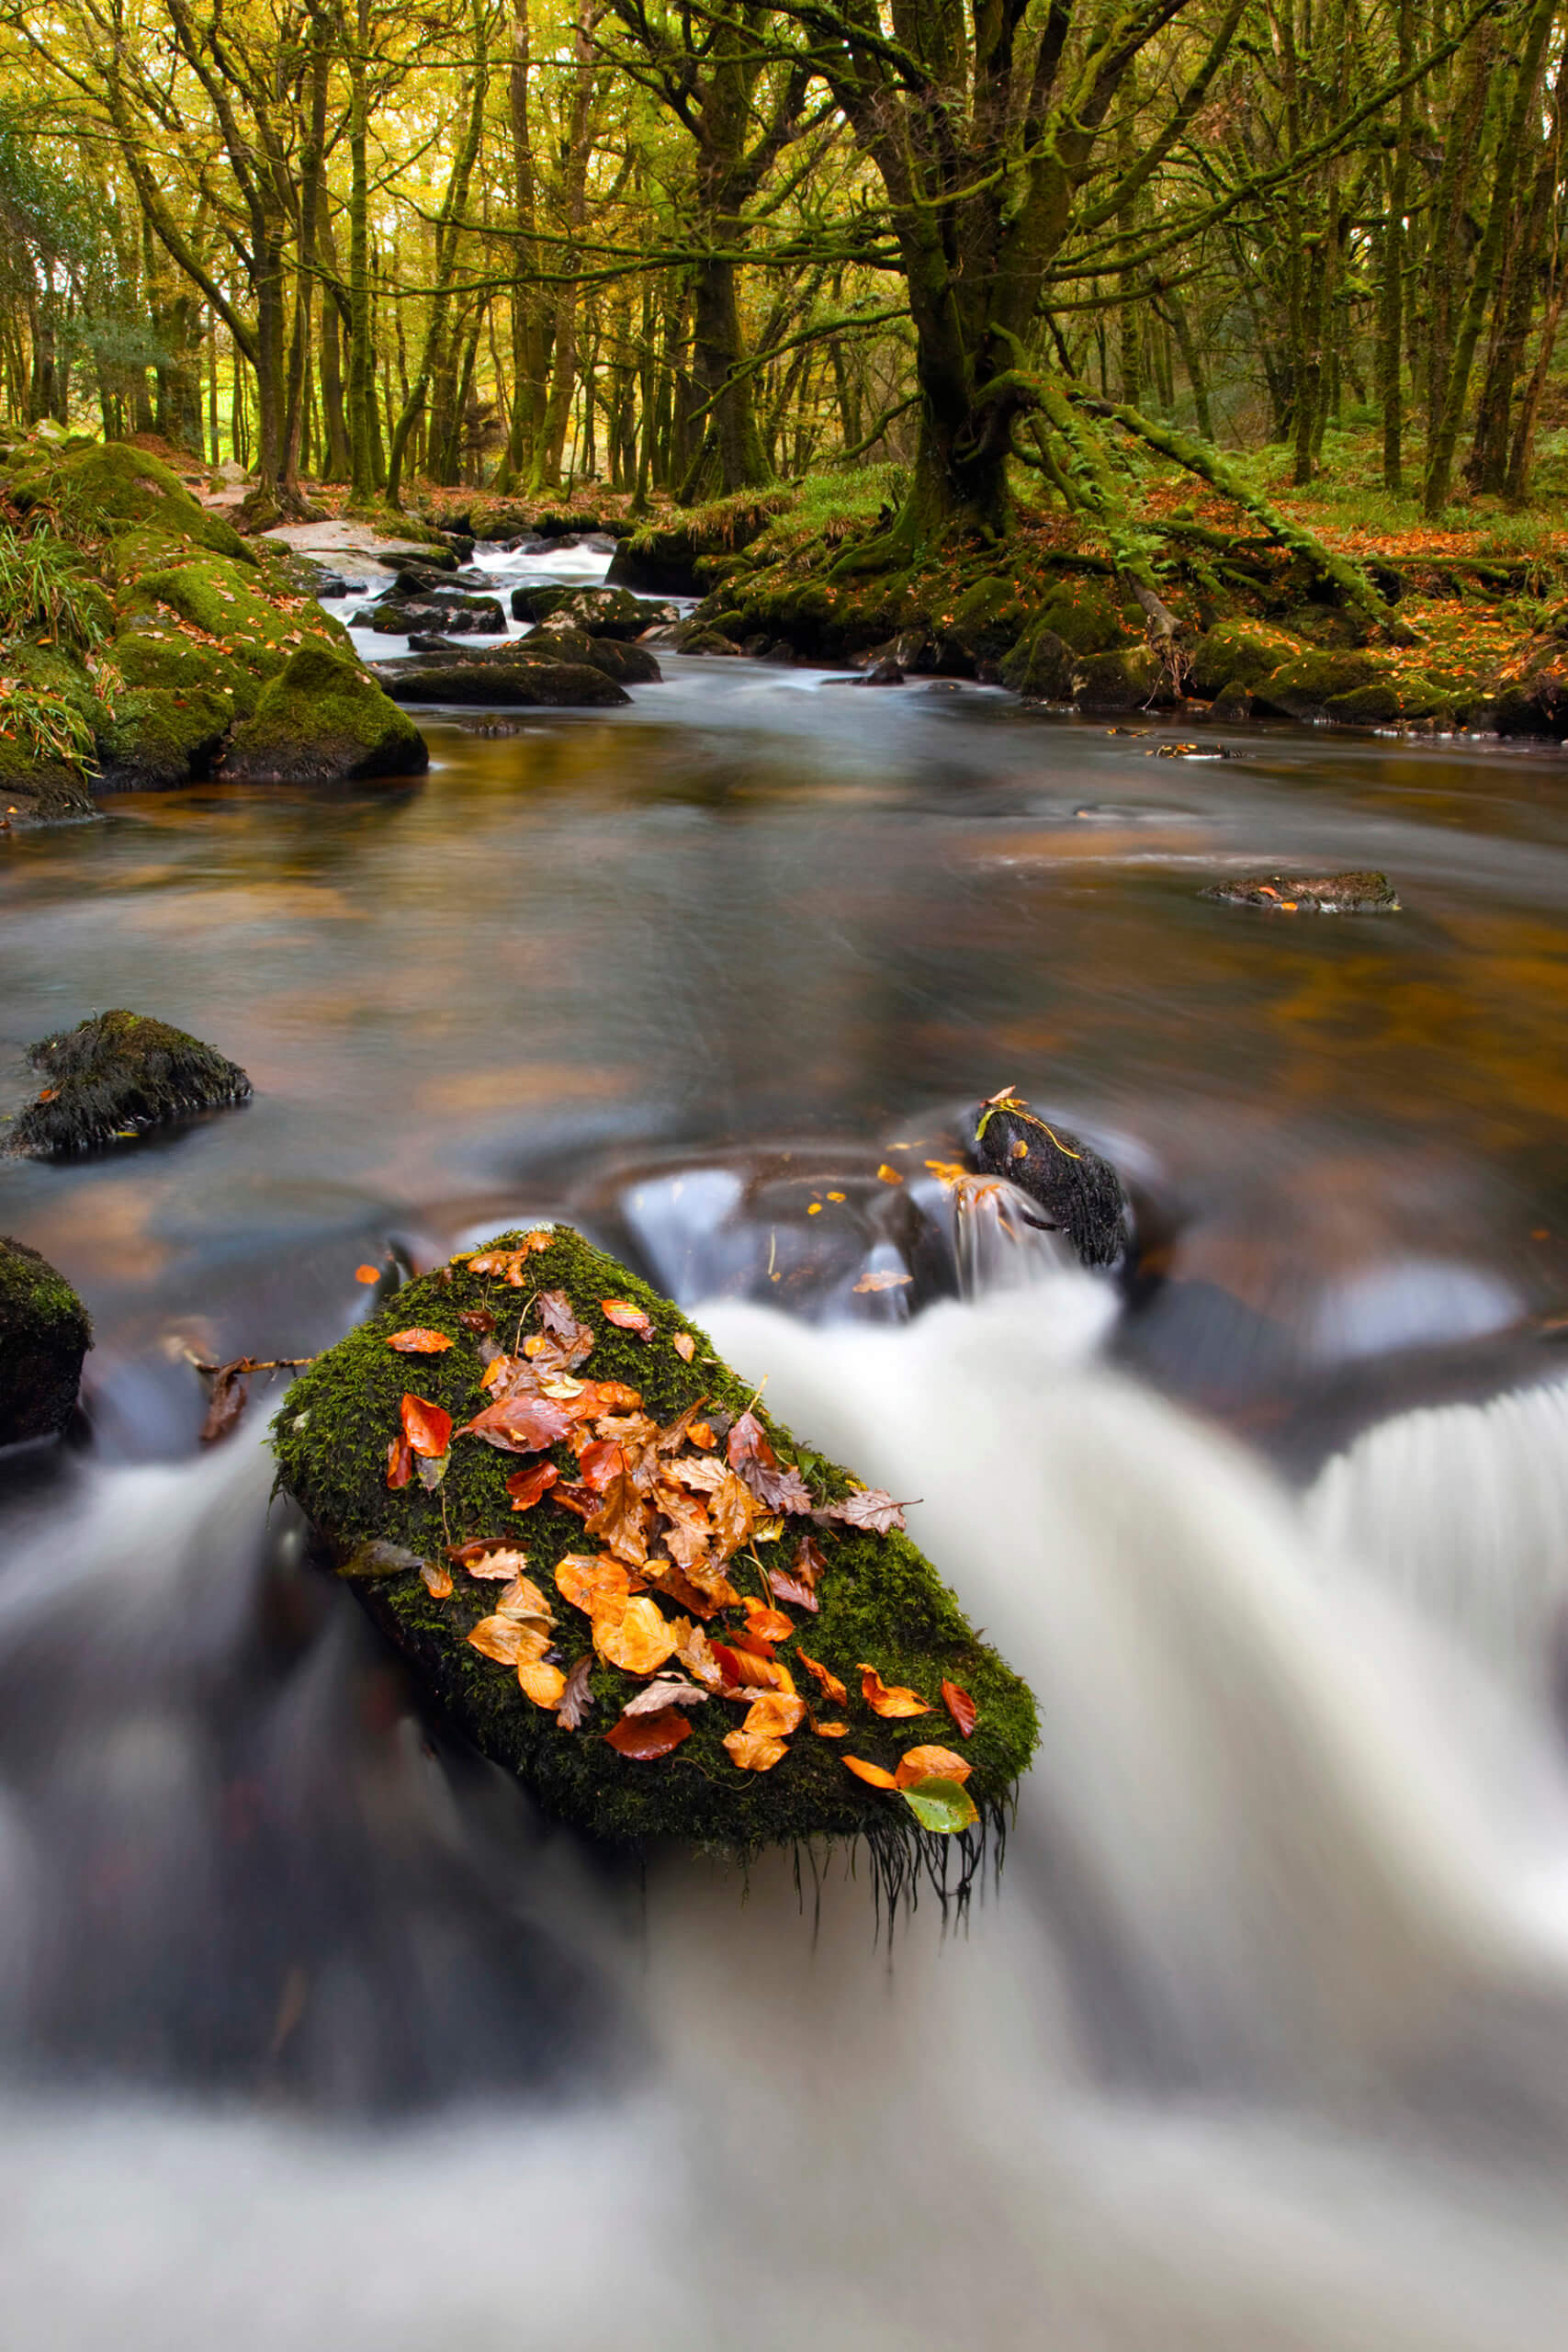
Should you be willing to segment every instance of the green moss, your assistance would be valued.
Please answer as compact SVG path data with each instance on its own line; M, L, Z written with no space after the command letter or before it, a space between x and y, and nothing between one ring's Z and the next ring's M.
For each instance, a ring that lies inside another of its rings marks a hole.
M0 1238L0 1445L53 1434L63 1426L74 1405L84 1355L92 1343L91 1323L83 1304L65 1279L39 1253L15 1240Z
M457 1572L453 1596L434 1600L414 1566L355 1577L355 1590L415 1668L429 1693L491 1758L517 1773L555 1814L611 1842L670 1835L737 1853L823 1835L908 1843L916 1826L902 1800L868 1789L843 1767L843 1750L892 1769L906 1747L933 1741L960 1746L975 1770L969 1789L987 1818L998 1818L1037 1738L1035 1706L1028 1689L971 1630L956 1600L908 1538L829 1527L818 1531L827 1560L818 1617L798 1612L798 1642L850 1686L849 1739L831 1743L802 1728L771 1773L741 1773L721 1746L742 1711L718 1699L694 1710L692 1736L657 1764L626 1760L603 1738L638 1684L601 1662L592 1674L596 1710L582 1731L569 1734L520 1693L515 1676L469 1647L466 1634L491 1608L494 1590ZM365 1566L369 1544L435 1562L447 1545L492 1536L522 1544L534 1578L550 1592L554 1565L567 1553L597 1549L579 1518L547 1498L525 1516L512 1512L504 1482L518 1462L475 1439L457 1440L440 1491L387 1489L387 1453L406 1390L443 1407L459 1426L481 1408L480 1358L458 1315L483 1306L495 1317L503 1345L514 1346L535 1290L559 1287L600 1336L581 1376L634 1385L650 1416L667 1423L700 1396L733 1414L751 1402L750 1390L714 1357L710 1341L671 1304L567 1228L556 1227L549 1249L527 1261L525 1291L455 1265L404 1288L389 1309L341 1342L298 1380L273 1426L280 1484L304 1507L336 1564ZM856 1668L863 1660L939 1703L931 1714L884 1723L863 1704ZM757 1408L782 1461L798 1464L816 1497L839 1499L852 1488L849 1476L773 1422ZM959 1742L937 1698L942 1676L968 1688L981 1710L972 1739ZM457 1344L434 1358L412 1359L388 1350L387 1334L413 1324L446 1331ZM606 1323L597 1302L613 1295L644 1307L655 1328L650 1344ZM567 1666L592 1651L587 1619L560 1600L556 1634ZM803 1521L756 1551L761 1565L787 1567ZM731 1575L760 1594L760 1572L742 1562ZM683 1332L696 1342L690 1366L671 1344ZM560 1447L553 1456L570 1477L573 1457ZM798 1672L803 1696L816 1695L807 1674Z
M88 1149L182 1115L241 1102L252 1092L244 1071L199 1040L157 1019L118 1009L85 1019L73 1029L44 1038L29 1049L28 1061L50 1080L46 1090L17 1118L8 1139L11 1151L42 1157Z
M1325 706L1327 716L1337 723L1377 726L1452 721L1455 715L1454 695L1423 674L1405 673L1395 674L1392 671L1380 679L1330 698Z
M97 749L106 784L119 789L159 789L175 787L206 774L227 732L233 716L233 703L228 695L198 684L176 689L141 685L117 696L112 718L98 727Z
M56 514L61 528L72 536L96 536L130 527L152 528L247 564L254 560L244 541L226 520L202 507L170 468L146 451L121 444L90 443L53 452L30 454L6 484L13 503L24 514L42 505Z
M423 773L428 763L428 750L416 726L350 652L345 655L320 645L302 646L262 691L253 715L236 731L223 767L226 779L254 783L307 783Z
M1382 684L1386 674L1386 662L1371 652L1351 650L1331 651L1300 651L1272 671L1253 688L1261 707L1307 721L1325 716L1331 703L1361 688Z
M996 662L1011 650L1027 630L1032 633L1041 623L1010 578L990 576L980 579L957 600L943 633L973 659L983 663Z
M1088 577L1075 576L1054 587L1033 612L1033 625L1048 628L1077 655L1087 656L1116 650L1125 645L1131 634L1117 603L1104 586Z
M1232 686L1254 692L1269 675L1304 650L1299 639L1281 629L1251 620L1228 620L1209 630L1192 648L1190 682L1194 694L1212 698Z
M1059 701L1066 700L1071 695L1075 662L1071 650L1055 631L1043 625L1032 629L1013 650L1000 666L1000 683L1027 698Z
M1145 708L1157 700L1169 699L1165 673L1157 658L1145 647L1132 647L1124 650L1091 655L1080 659L1075 668L1075 695L1081 708L1097 712L1122 713Z

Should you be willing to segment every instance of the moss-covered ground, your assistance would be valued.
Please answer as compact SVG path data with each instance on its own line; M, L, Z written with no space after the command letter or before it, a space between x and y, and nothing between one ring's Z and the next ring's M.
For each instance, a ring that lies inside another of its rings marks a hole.
M662 1426L700 1398L733 1416L751 1403L750 1391L716 1357L710 1340L670 1303L568 1228L554 1227L548 1248L527 1261L524 1290L457 1262L402 1289L390 1306L325 1355L297 1381L273 1427L280 1484L302 1505L329 1552L435 1701L489 1757L516 1772L553 1813L611 1842L671 1836L742 1854L772 1843L867 1836L874 1846L911 1846L920 1835L901 1798L864 1786L842 1763L845 1751L892 1770L906 1749L932 1741L961 1750L974 1770L968 1787L986 1821L999 1818L1036 1740L1032 1695L967 1623L959 1602L905 1534L815 1527L825 1557L817 1616L793 1607L798 1631L778 1652L818 1712L849 1723L849 1737L831 1741L802 1727L771 1772L740 1771L721 1744L744 1710L716 1696L694 1711L692 1736L655 1763L626 1759L604 1737L639 1683L596 1658L591 1677L595 1709L581 1731L569 1732L521 1693L515 1673L470 1648L466 1635L493 1607L496 1588L455 1568L451 1598L432 1598L417 1562L440 1563L448 1547L487 1538L522 1545L531 1575L553 1600L563 1667L592 1654L589 1620L555 1594L552 1569L566 1554L597 1551L581 1519L547 1496L526 1513L513 1510L505 1484L520 1460L473 1437L455 1439L443 1485L388 1489L388 1452L406 1391L442 1407L459 1427L484 1405L479 1341L459 1317L482 1308L494 1317L504 1348L536 1327L526 1312L537 1290L561 1289L598 1337L580 1377L629 1385ZM850 1474L769 1419L756 1406L782 1463L797 1464L819 1502L851 1493ZM729 1568L733 1582L762 1598L767 1567L787 1569L807 1521L795 1519ZM863 1701L858 1669L863 1661L932 1702L928 1714L886 1722ZM415 1358L389 1349L388 1334L415 1325L448 1334L456 1344L445 1354ZM965 1743L943 1710L938 1686L944 1676L974 1696L979 1719ZM823 1702L808 1672L793 1664L798 1647L833 1670L851 1691L846 1707ZM623 1298L646 1310L655 1335L647 1342L608 1322L602 1298ZM743 1618L732 1609L707 1624L714 1640ZM576 1474L565 1445L552 1452L565 1479ZM672 1344L683 1333L694 1344L689 1364ZM518 1234L489 1246L518 1247Z

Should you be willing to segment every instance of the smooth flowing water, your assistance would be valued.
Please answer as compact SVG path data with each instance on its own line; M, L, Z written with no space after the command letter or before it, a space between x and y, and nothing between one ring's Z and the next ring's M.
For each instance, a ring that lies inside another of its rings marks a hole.
M429 779L329 796L210 789L114 801L105 824L7 840L0 870L0 1074L20 1100L28 1040L119 1002L194 1028L251 1070L251 1106L73 1167L8 1166L4 1226L56 1260L96 1314L85 1436L61 1456L0 1464L0 2193L9 2310L28 2344L276 2346L893 2345L910 2336L1130 2352L1557 2352L1568 2316L1560 2208L1568 2149L1568 1469L1557 1335L1564 1283L1568 826L1559 757L1289 734L1230 739L1235 762L1151 757L1171 737L1065 724L971 685L864 690L809 671L680 659L615 714L536 713L499 739L435 718ZM879 1945L868 1885L836 1862L800 1901L786 1858L750 1877L671 1856L637 1878L536 1821L516 1791L430 1735L348 1597L302 1565L299 1527L269 1497L261 1394L235 1440L201 1456L199 1355L309 1353L365 1310L362 1260L426 1263L465 1237L539 1213L569 1214L692 1305L784 1417L917 1505L910 1528L1041 1696L1044 1734L1000 1882L959 1930L927 1905ZM1046 1238L954 1210L935 1176L961 1106L1009 1081L1115 1156L1136 1193L1143 1250L1124 1283L1079 1274ZM1198 897L1228 872L1384 865L1406 909L1387 921L1264 919Z

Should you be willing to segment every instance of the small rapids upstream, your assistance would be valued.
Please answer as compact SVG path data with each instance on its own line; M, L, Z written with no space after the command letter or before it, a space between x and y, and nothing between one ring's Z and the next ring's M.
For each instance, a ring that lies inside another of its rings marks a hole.
M95 1007L133 1005L197 1030L252 1073L250 1106L71 1167L6 1164L5 1224L78 1284L97 1323L82 1442L0 1464L0 2233L10 2336L61 2352L402 2352L950 2344L1087 2352L1562 2352L1568 2326L1568 1095L1558 1076L1568 979L1568 844L1557 759L1257 733L1203 767L942 681L866 694L817 673L676 658L613 713L541 712L493 741L434 716L428 782L329 796L209 788L117 800L100 826L10 840L0 876L0 1080L19 1100L26 1042ZM366 1311L356 1262L437 1258L511 1221L566 1215L686 1305L786 1423L912 1504L909 1530L1040 1698L1043 1736L1004 1857L963 1918L931 1897L881 1928L865 1869L777 1855L750 1873L668 1853L637 1872L540 1822L521 1792L430 1725L346 1591L310 1568L262 1442L276 1387L207 1455L192 1359L309 1354ZM1135 1200L1141 1254L1124 1280L1086 1276L995 1195L957 1210L942 1186L958 1107L1009 1081L1117 1159ZM1216 874L1375 865L1395 874L1404 914L1292 927L1199 897Z

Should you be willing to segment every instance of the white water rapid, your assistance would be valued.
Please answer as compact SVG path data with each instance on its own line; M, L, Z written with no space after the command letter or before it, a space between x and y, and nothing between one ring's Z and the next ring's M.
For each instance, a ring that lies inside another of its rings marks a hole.
M17 1536L0 1600L0 2022L50 2064L0 2109L0 2216L9 2342L62 2352L472 2352L947 2345L1075 2352L1560 2352L1568 2326L1562 2187L1568 2151L1568 1778L1539 1678L1515 1669L1557 1589L1567 1485L1556 1391L1435 1429L1420 1415L1369 1434L1301 1506L1237 1450L1097 1362L1109 1312L1102 1286L1063 1274L882 1329L820 1328L734 1303L695 1312L784 1419L916 1505L909 1527L1041 1699L1043 1736L997 1893L947 1934L932 1903L876 1949L868 1885L829 1871L817 1937L783 1860L751 1877L683 1860L655 1862L645 1891L601 1882L566 1840L540 1841L487 1781L454 1792L407 1724L374 1704L378 1668L346 1600L277 1631L307 1577L263 1529L267 1467L257 1450L177 1469L96 1470ZM135 2072L128 2034L188 2035L203 2003L222 2042L225 1987L254 1979L277 2010L278 2086L261 2106L106 2088L89 2053ZM373 2099L392 2052L409 2111L334 2121ZM518 2076L555 2066L547 2098L525 2098ZM559 1939L565 1974L537 1958L541 1928Z

